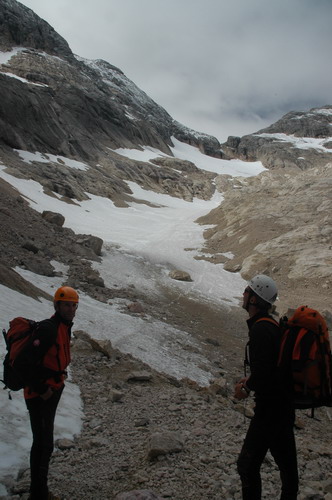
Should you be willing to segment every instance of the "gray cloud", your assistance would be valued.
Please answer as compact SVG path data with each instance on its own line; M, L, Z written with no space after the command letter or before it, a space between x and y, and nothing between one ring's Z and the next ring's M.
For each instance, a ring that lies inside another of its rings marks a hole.
M222 142L229 135L241 135L255 131L270 124L290 110L305 110L312 107L332 103L332 68L330 61L332 4L330 0L256 0L208 0L204 2L199 0L87 0L22 0L23 3L52 25L68 42L72 50L78 55L93 59L102 58L117 66L143 90L176 119L198 130L216 135Z

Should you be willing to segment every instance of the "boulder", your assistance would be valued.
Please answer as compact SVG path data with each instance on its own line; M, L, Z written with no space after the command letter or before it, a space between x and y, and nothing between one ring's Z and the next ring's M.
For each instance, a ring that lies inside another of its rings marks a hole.
M22 248L23 248L35 254L37 254L39 250L39 249L34 243L30 241L25 241L27 242L23 243Z
M57 226L62 227L65 221L65 217L62 214L49 211L43 211L42 213L42 217L48 222Z
M79 235L77 242L79 244L93 250L96 255L100 256L101 254L102 246L104 241L100 238L92 235Z
M157 432L152 435L150 439L149 447L147 457L149 461L153 460L159 456L182 451L184 446L184 441L183 436L177 432L167 431Z
M184 271L178 270L174 270L169 273L169 275L170 277L175 280L182 281L191 282L192 280L190 274Z

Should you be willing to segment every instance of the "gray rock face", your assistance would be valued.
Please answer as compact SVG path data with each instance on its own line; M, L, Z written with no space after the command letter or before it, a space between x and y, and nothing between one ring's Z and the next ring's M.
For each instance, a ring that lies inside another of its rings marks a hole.
M307 112L291 112L287 114L274 124L251 135L247 135L241 138L231 136L222 147L224 153L231 157L237 157L251 161L259 160L268 168L280 168L305 170L310 168L323 166L332 159L332 151L330 147L332 118L332 106L328 105L321 108L314 108ZM303 141L303 146L300 150L293 141L293 137L307 138L307 141ZM311 148L309 139L320 139L319 144L312 141Z
M27 48L11 58L7 65L2 65L2 71L12 73L25 80L23 81L0 74L0 92L2 97L0 107L0 134L3 143L13 148L32 150L97 159L101 150L106 148L129 147L140 145L149 145L168 153L172 135L198 147L207 154L220 157L220 143L213 137L195 132L174 121L168 113L151 99L123 74L121 70L102 60L89 61L74 57L66 41L55 32L49 25L30 10L14 0L2 0L0 18L0 50L8 50L14 47Z
M279 120L270 126L264 129L264 132L269 133L284 133L289 135L293 135L297 137L325 138L331 136L332 112L332 105L327 105L320 108L314 108L307 112L297 112L293 111L286 114Z
M207 246L212 252L211 261L223 263L228 270L247 276L256 270L274 272L276 277L291 283L296 279L306 280L306 291L315 286L314 279L321 279L321 295L331 287L329 266L331 239L328 218L331 174L326 166L332 159L330 131L332 120L332 106L326 106L301 113L291 112L269 127L249 136L229 138L220 152L220 145L215 138L193 131L177 122L124 75L121 70L102 60L89 61L73 56L66 43L51 27L32 12L14 0L1 0L0 50L8 50L18 45L21 50L14 52L1 67L0 82L0 149L2 160L10 174L35 180L43 186L46 194L59 197L64 203L74 204L89 198L89 193L109 198L118 206L126 207L134 199L126 181L132 181L145 188L191 201L194 196L209 200L216 187L227 194L223 205L203 220L216 226L206 232ZM13 266L17 265L49 275L54 272L49 260L60 258L67 264L72 256L93 260L101 255L102 241L86 235L77 235L61 226L62 220L52 225L26 206L22 207L22 200L4 184L0 183L1 200L0 217L6 240L0 244L2 265ZM173 135L211 155L262 161L270 171L254 179L233 181L224 176L201 171L192 163L172 158L170 147ZM84 264L80 270L70 262L71 283L91 289L103 302L112 295L100 277ZM157 148L169 156L153 157L148 163L128 159L112 151L118 147L139 148L147 145ZM42 152L44 161L22 161L16 149ZM79 160L85 164L83 169L72 169L64 162L63 157ZM294 137L303 137L305 143L301 149L295 146ZM233 252L234 259L227 259L224 252Z
M0 46L5 47L18 46L35 48L59 56L73 59L73 55L66 41L59 35L55 31L47 22L39 18L33 11L22 4L13 0L1 0L0 19Z
M231 252L233 256L223 265L227 271L239 272L246 279L258 273L264 272L275 278L280 285L280 295L288 298L289 303L294 307L303 303L315 304L319 309L324 303L328 306L332 280L331 262L332 256L332 228L331 224L332 196L332 162L323 167L306 170L293 170L286 172L282 170L273 170L261 173L257 178L237 180L235 190L231 179L225 188L224 200L222 205L198 221L216 225L205 232L206 248L213 253Z

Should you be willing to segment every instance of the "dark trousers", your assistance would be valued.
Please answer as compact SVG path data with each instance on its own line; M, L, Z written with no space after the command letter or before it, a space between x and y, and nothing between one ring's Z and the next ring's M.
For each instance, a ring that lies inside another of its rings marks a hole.
M270 451L279 469L282 488L280 500L296 500L298 489L298 474L296 448L294 434L294 427L295 413L293 409L288 407L285 408L256 405L255 414L249 426L245 440L237 462L238 471L241 479L243 500L261 500L262 487L261 483L260 468L268 450Z
M31 475L30 496L30 500L47 500L48 496L48 488L47 484L49 464L54 447L54 422L56 411L62 393L63 388L54 392L52 397L45 401L39 397L25 400L29 413L33 440L30 455L30 471Z

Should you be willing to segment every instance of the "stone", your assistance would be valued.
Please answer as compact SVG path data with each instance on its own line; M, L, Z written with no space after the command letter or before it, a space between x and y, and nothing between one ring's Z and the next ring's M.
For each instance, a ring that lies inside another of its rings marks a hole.
M152 491L148 490L131 490L131 491L118 494L114 497L114 500L163 500L164 497L162 497Z
M229 391L226 379L222 377L219 378L214 380L213 381L209 387L209 391L213 393L214 394L219 394L223 396L227 396L229 393Z
M23 243L22 248L23 248L35 254L37 254L39 250L39 249L33 242L29 241Z
M78 243L93 250L96 255L99 256L101 255L102 251L103 240L101 238L91 235L79 235L77 242Z
M56 213L49 211L43 211L42 213L42 217L48 222L51 224L58 225L56 226L62 227L65 221L65 217L61 214L60 213Z
M132 372L128 375L126 380L130 382L140 382L151 381L152 379L153 378L151 373L144 371L140 371L142 372Z
M135 421L135 427L144 427L148 426L150 422L148 418L141 418Z
M137 302L134 302L127 305L127 308L130 312L138 314L144 313L144 309L141 303Z
M206 338L205 341L208 343L217 347L221 345L220 344L218 340L210 338Z
M111 357L114 352L111 341L109 340L97 340L90 337L88 340L93 349L103 354L109 358Z
M174 270L170 272L169 275L172 279L180 281L184 281L191 282L192 280L190 274L184 271L178 270Z
M156 459L159 455L165 455L171 453L177 453L183 450L184 444L184 439L180 434L176 432L165 431L163 432L158 432L154 434L150 437L149 449L147 455L148 460L152 460Z
M111 390L110 393L111 401L114 402L120 402L122 401L124 397L124 393L121 391L115 390Z
M61 450L68 450L76 447L74 441L67 439L63 438L55 441L55 445Z

